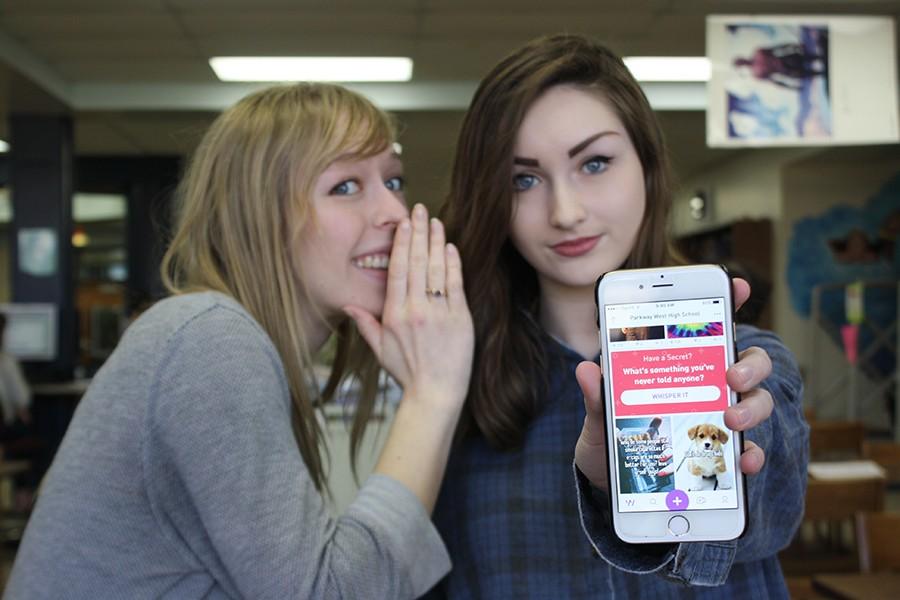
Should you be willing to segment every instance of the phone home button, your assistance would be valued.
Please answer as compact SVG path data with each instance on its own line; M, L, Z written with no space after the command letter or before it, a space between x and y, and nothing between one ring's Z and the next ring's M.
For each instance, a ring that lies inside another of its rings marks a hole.
M690 527L690 523L684 516L677 515L670 518L668 522L668 529L671 534L677 537L688 533Z

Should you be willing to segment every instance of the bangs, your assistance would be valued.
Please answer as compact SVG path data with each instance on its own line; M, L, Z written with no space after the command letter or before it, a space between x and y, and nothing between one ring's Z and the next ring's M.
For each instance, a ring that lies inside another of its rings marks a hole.
M285 234L289 246L294 245L304 229L316 226L316 215L310 200L316 180L331 164L339 160L352 162L366 159L382 152L394 143L396 134L395 118L379 109L363 96L339 86L320 84L307 84L293 89L310 94L305 100L307 112L303 116L306 123L299 124L299 115L291 114L297 124L289 130L281 130L286 145L292 147L291 156L283 172L289 173L286 192L282 195L282 218L286 228Z
M342 130L342 134L333 136L330 146L324 153L328 164L340 158L344 160L359 160L371 157L385 150L395 141L396 128L393 118L363 99L354 98L355 102L350 102L344 107L333 126Z
M292 225L288 238L292 243L306 223L316 220L310 209L310 198L315 181L333 162L340 160L356 161L371 157L385 150L394 142L396 130L393 117L382 111L364 97L345 88L326 84L302 84L291 88L303 97L300 104L305 107L303 111L290 110L289 127L281 128L279 133L285 146L290 148L283 157L287 162L282 172L289 174L285 192L279 195L286 201L282 204L285 222Z

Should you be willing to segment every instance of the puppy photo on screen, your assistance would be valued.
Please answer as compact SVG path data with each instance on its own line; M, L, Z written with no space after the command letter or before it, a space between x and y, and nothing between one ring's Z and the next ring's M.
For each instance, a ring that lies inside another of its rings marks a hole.
M722 490L731 489L733 482L732 476L728 471L725 459L725 445L729 439L729 434L724 430L716 425L709 423L702 423L689 428L687 434L690 441L690 446L686 453L688 472L694 477L688 491L707 490Z

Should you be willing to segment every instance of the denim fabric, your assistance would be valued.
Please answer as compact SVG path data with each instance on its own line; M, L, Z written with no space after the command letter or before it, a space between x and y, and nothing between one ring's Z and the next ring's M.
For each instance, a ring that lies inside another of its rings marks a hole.
M549 392L541 414L531 424L522 448L504 453L493 449L482 438L473 438L453 452L434 517L451 555L454 570L430 593L429 598L717 598L788 598L776 553L789 543L802 517L808 455L808 429L801 410L802 385L794 357L773 334L748 326L737 326L739 351L755 345L765 349L773 361L773 373L763 385L773 396L775 408L771 418L745 435L766 450L767 464L760 474L748 477L749 523L746 534L736 542L644 545L624 544L611 532L608 498L576 473L573 483L574 448L585 416L582 396L573 373L582 356L548 338L547 350L557 368L550 376Z

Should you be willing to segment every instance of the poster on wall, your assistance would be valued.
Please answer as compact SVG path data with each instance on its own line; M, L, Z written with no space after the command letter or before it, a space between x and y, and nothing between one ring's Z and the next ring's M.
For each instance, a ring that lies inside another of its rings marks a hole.
M707 89L707 145L711 147L891 144L900 141L898 122L898 87L893 18L862 16L772 16L712 15L707 18L707 55L711 64L711 76Z
M50 228L21 228L18 233L18 269L28 275L39 277L51 276L56 273L57 263L57 239L56 232Z

